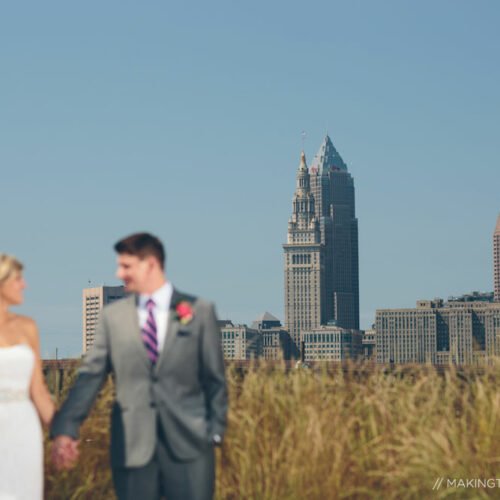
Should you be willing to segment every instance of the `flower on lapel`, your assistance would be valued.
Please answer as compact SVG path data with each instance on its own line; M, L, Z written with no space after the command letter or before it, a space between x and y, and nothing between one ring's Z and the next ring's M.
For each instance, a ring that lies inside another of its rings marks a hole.
M175 310L177 314L177 317L182 324L186 324L190 322L194 317L194 313L190 303L184 300L180 300L175 307Z

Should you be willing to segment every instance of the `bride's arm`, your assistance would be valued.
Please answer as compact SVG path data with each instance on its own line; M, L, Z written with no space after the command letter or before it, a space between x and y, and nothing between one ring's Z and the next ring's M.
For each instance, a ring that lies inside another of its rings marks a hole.
M35 354L35 360L30 389L30 396L44 425L50 426L55 412L55 405L45 383L42 368L42 363L40 358L39 339L38 330L36 324L33 320L29 319L26 326L31 346Z

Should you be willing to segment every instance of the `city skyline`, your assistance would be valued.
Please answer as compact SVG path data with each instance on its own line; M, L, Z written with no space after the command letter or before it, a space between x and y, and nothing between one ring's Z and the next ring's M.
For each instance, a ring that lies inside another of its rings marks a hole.
M340 327L359 330L359 272L358 249L358 223L355 213L355 194L354 183L345 163L331 141L330 137L326 135L309 168L303 151L298 169L296 190L292 200L292 212L288 224L287 239L284 245L284 288L285 326L298 348L301 343L301 332L310 331L320 326L334 323Z
M76 4L7 4L0 20L0 41L9 49L2 52L0 161L5 191L0 201L3 217L1 249L22 259L28 284L25 305L15 310L34 317L40 327L42 356L75 356L81 352L81 292L89 283L117 285L113 244L123 236L142 229L158 235L167 247L167 276L177 286L216 301L219 317L248 324L265 309L284 321L282 250L300 150L312 159L326 131L343 155L356 182L356 213L359 223L360 327L369 329L379 308L412 307L417 299L493 290L491 236L499 210L500 169L495 165L500 154L498 131L500 70L495 63L500 43L497 25L500 5L446 1L408 5L393 1L375 4L352 2L233 5L229 3L133 6L117 2ZM303 149L301 131L308 133Z

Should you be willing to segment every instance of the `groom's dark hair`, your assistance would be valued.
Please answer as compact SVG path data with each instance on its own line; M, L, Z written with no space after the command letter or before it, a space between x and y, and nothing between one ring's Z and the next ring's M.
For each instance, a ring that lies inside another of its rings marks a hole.
M115 251L120 254L124 253L139 257L141 260L147 257L152 256L156 257L160 264L162 269L164 269L165 258L165 254L163 246L160 240L156 237L148 233L135 233L117 242L114 246Z

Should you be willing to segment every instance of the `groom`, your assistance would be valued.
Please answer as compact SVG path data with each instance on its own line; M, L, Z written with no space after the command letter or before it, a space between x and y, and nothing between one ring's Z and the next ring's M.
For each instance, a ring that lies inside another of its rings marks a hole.
M228 403L223 361L214 308L210 302L178 292L166 279L163 271L165 257L162 242L148 233L138 233L123 239L114 246L118 256L117 277L123 280L129 296L102 309L94 345L85 357L76 381L67 399L53 421L50 434L54 438L53 457L58 467L68 467L77 456L78 429L88 414L101 387L110 372L114 375L116 397L111 416L111 461L114 484L119 500L156 500L163 496L170 500L203 500L212 498L214 487L214 445L220 445L225 428Z

